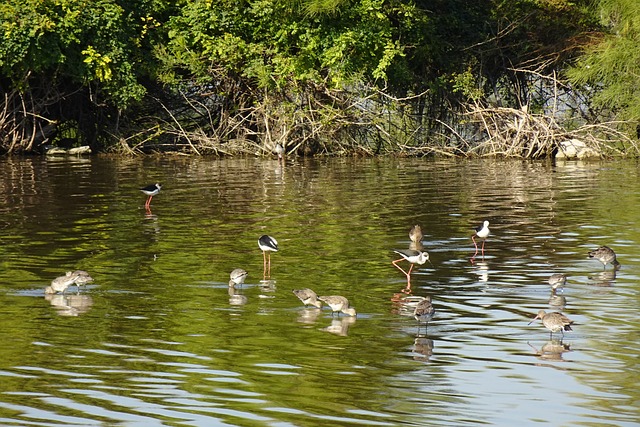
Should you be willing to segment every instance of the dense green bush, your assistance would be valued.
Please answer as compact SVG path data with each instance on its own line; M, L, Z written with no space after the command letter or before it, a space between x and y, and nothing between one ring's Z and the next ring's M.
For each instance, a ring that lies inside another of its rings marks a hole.
M623 8L621 22L601 27L599 5L586 0L482 0L475 2L460 0L406 1L394 0L256 0L252 1L74 0L8 0L0 4L0 84L5 106L0 116L0 144L8 151L32 150L44 143L60 144L70 138L98 149L123 148L128 150L171 149L218 153L267 152L277 143L301 152L391 152L409 149L427 153L430 147L453 147L452 152L463 152L487 134L460 120L469 105L506 107L554 115L549 106L570 98L576 111L593 101L607 107L610 118L617 111L628 112L636 93L628 88L625 98L606 92L617 87L632 88L638 73L626 73L624 79L611 80L607 70L624 71L624 40L634 41L634 31L620 31L640 13L631 0L600 0L611 12ZM592 34L603 35L608 28L619 36L599 39L621 48L617 68L602 66L604 47L594 47ZM572 75L581 88L565 86L561 76L588 45L588 56L577 63ZM598 87L587 101L575 95Z

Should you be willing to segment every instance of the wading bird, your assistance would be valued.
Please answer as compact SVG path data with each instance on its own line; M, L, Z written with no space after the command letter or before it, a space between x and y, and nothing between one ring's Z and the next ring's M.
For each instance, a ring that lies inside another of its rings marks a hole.
M148 209L150 208L150 204L153 197L159 193L161 189L161 185L159 183L155 183L144 187L140 189L144 194L148 196L148 197L145 203L145 208Z
M312 290L308 288L293 290L293 292L300 301L306 306L313 306L317 308L322 308L322 302L318 300L317 294Z
M552 337L554 332L560 331L564 337L564 331L572 331L570 325L574 323L574 322L561 313L557 312L546 313L544 310L540 310L536 316L529 324L529 325L539 318L546 329L550 330L550 340Z
M232 287L236 285L241 285L245 282L244 281L248 274L245 270L240 268L236 268L230 273L230 277L229 286Z
M417 305L414 311L414 316L419 324L419 329L421 323L425 323L425 330L428 326L428 323L433 317L435 313L435 310L432 304L431 297L427 296L421 301Z
M477 236L482 242L482 247L481 251L483 259L484 257L484 248L486 239L490 233L489 225L489 221L485 220L482 226L478 226L475 230L475 233L471 236L475 246L475 252L472 258L473 260L477 256L478 252L478 245L475 239Z
M45 288L45 294L49 294L64 293L68 287L75 283L77 276L73 272L69 271L64 275L56 278L52 280L51 285Z
M588 252L589 258L594 258L603 263L605 271L607 264L611 264L614 268L614 269L618 269L621 264L617 261L615 252L607 246L602 246L597 249L593 251Z
M406 250L394 250L394 254L395 253L399 254L402 258L392 261L392 264L406 275L407 279L407 289L410 288L410 275L415 263L421 265L428 261L431 265L431 263L428 252L424 251L420 251L411 249ZM401 268L397 263L404 260L408 261L411 264L408 272Z
M263 254L264 275L265 279L270 277L270 252L278 252L278 243L275 238L267 235L262 235L258 240L258 247L262 250ZM268 258L268 264L267 261L267 253L269 253Z
M354 308L350 307L348 299L342 296L319 296L318 299L324 302L331 307L332 313L341 312L349 316L356 316L356 311Z

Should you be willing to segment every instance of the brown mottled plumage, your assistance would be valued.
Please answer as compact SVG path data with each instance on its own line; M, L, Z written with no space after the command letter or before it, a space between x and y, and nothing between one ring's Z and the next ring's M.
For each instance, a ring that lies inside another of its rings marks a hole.
M536 316L529 324L533 323L535 320L540 319L542 323L550 332L550 337L552 337L553 333L560 331L564 336L564 331L568 331L572 330L570 326L574 322L561 313L557 312L546 313L544 310L540 310Z
M611 264L616 270L620 265L618 261L617 261L615 252L607 246L602 246L597 249L593 251L588 252L588 255L590 258L594 258L603 263L605 270L607 264Z

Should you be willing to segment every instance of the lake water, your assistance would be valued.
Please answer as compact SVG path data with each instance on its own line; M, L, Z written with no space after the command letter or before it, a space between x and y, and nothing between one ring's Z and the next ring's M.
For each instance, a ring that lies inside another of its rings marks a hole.
M542 425L637 426L640 421L640 315L640 180L637 162L559 163L480 160L386 159L289 160L283 168L274 160L175 157L56 159L8 157L0 160L0 314L0 426L249 426ZM437 312L427 328L420 326L401 303L407 278L390 263L397 257L392 250L409 248L408 230L420 223L431 262L413 269L410 292L415 296L431 296ZM358 312L356 319L302 306L291 290L308 287L323 295L346 295ZM96 281L78 291L74 285L63 295L44 296L44 288L56 277L75 269L87 270ZM575 322L571 331L551 337L539 321L527 325L539 310L561 311ZM272 254L271 279L263 280L263 256L256 241L262 233L276 237L281 251ZM585 255L602 244L614 248L623 267L615 272ZM485 219L492 223L484 255L474 258L473 229ZM229 272L239 266L250 272L245 285L229 292ZM146 212L140 187L156 182L164 186ZM558 271L569 276L565 290L552 295L546 279Z

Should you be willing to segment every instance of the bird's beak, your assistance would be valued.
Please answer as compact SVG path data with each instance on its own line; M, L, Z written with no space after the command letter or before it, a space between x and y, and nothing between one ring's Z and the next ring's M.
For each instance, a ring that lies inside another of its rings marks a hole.
M540 317L537 316L529 322L528 325L532 324L532 323Z

